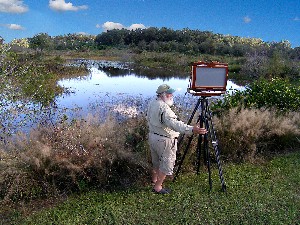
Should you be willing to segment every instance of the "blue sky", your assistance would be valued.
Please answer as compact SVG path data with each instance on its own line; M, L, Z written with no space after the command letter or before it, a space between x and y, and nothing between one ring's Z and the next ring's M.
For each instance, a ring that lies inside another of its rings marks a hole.
M6 43L16 38L21 38L32 37L39 33L47 33L51 36L63 35L70 33L82 33L96 35L112 28L124 28L129 29L153 27L165 27L177 30L188 28L193 30L210 31L214 33L244 37L259 38L266 42L287 40L291 43L292 47L300 47L300 0L225 0L221 1L217 0L0 0L0 34L4 39Z

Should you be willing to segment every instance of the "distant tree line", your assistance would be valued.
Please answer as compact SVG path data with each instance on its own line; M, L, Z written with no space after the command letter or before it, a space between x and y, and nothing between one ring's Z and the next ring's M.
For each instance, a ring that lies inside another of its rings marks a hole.
M77 50L81 51L97 49L103 49L113 47L124 49L131 49L138 53L143 51L164 52L175 52L194 55L201 54L240 57L255 53L264 54L270 56L275 52L279 53L283 56L293 60L300 60L300 47L292 48L290 42L286 40L278 42L265 42L258 38L248 38L228 35L216 34L209 31L191 30L187 28L180 30L175 30L167 28L161 28L152 27L145 29L128 30L124 29L120 30L116 29L101 33L96 36L81 34L69 34L50 37L47 33L40 33L28 39L30 48L40 50Z
M120 30L110 30L96 36L95 41L98 48L103 49L110 47L123 48L129 48L138 53L148 51L161 53L170 52L175 52L197 56L202 54L207 55L224 56L236 58L241 58L240 63L237 67L237 72L251 79L256 79L260 77L269 79L275 77L296 79L300 79L300 47L292 48L289 41L273 42L265 42L257 38L247 38L235 36L216 34L209 31L191 30L190 29L174 30L166 28L159 28L151 27L147 29L128 30L124 29ZM231 71L235 70L231 64Z
M177 53L197 56L201 54L206 55L223 56L237 58L241 58L237 71L242 73L247 76L252 78L263 77L269 78L276 77L285 77L300 78L299 71L300 51L300 47L292 48L290 42L286 40L278 42L266 42L257 38L248 38L228 35L216 34L209 31L191 30L187 28L180 30L175 30L163 27L163 28L150 27L146 29L126 30L128 29L116 29L101 33L96 36L80 34L70 34L51 37L46 33L41 33L27 39L29 48L39 51L52 50L74 50L79 51L104 50L108 48L129 49L135 53L149 52L162 53L174 52ZM22 43L25 47L24 40L16 42Z
M30 38L28 38L29 46L29 48L35 49L39 51L50 50L72 50L83 51L92 50L96 48L97 48L95 41L95 36L91 35L77 34L71 34L55 36L51 37L46 33L40 33Z
M244 56L252 52L262 51L270 53L270 54L275 51L279 51L283 53L287 56L293 59L300 59L300 47L293 49L289 41L273 42L265 42L257 38L247 38L229 35L215 34L209 31L191 30L187 28L180 30L174 30L166 28L159 28L151 27L146 29L126 30L128 29L116 30L110 30L96 36L95 41L100 48L112 47L127 48L132 48L138 51L173 52L196 54L225 55L234 56Z

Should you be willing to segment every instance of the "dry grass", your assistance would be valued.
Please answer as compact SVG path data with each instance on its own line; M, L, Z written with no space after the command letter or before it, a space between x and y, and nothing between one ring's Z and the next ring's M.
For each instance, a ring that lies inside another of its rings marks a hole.
M248 109L244 109L240 110L236 109L231 109L228 113L220 118L215 118L216 125L217 127L219 140L222 147L222 154L226 155L228 158L239 161L254 161L258 155L273 152L282 152L288 149L292 149L299 146L300 124L300 112L295 112L284 115L277 115L275 111L270 110Z
M0 199L1 203L26 201L43 197L49 198L60 194L87 190L92 187L103 188L129 187L133 185L147 183L149 178L150 160L147 139L148 130L146 121L144 116L128 119L122 122L118 122L110 117L104 122L100 122L99 118L89 115L87 118L70 122L63 121L56 124L45 124L31 131L29 135L20 134L13 140L4 146L0 146ZM245 109L241 110L233 109L221 117L214 120L221 149L221 155L235 161L255 161L258 157L267 153L281 152L289 148L295 149L299 146L300 124L300 113L296 112L283 116L276 115L275 111L263 111L255 109Z
M120 186L125 187L130 186L138 182L141 176L145 177L148 172L148 163L146 157L142 157L142 152L136 151L134 142L138 143L142 142L141 137L131 134L136 131L127 127L130 122L132 127L145 123L138 118L134 118L119 124L115 120L108 118L104 123L100 123L97 118L90 116L83 120L75 120L70 123L62 122L53 127L52 125L39 127L31 131L28 137L21 133L5 150L0 148L0 166L1 170L0 179L0 185L1 189L0 196L3 202L14 201L27 200L43 196L48 197L51 195L64 192L83 191L90 186L101 187ZM140 132L147 127L139 126ZM132 139L127 139L129 135Z

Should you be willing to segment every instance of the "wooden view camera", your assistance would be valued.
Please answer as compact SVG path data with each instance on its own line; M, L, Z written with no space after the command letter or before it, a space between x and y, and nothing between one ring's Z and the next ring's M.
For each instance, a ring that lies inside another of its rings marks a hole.
M192 65L191 77L188 92L194 95L205 96L212 96L224 94L226 90L227 81L228 77L228 63L210 62L203 62L194 62Z

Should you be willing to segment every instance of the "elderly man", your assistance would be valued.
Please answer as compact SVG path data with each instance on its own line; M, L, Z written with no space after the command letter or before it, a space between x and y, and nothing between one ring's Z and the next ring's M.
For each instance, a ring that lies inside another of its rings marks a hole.
M176 159L177 143L177 139L180 133L190 135L194 133L197 134L204 134L207 132L205 128L201 128L197 125L191 126L177 119L177 117L170 107L173 105L173 93L176 91L166 84L162 84L156 89L157 97L150 102L147 111L147 118L149 129L149 142L151 153L153 167L152 172L152 181L154 184L153 192L161 194L169 194L170 190L163 187L163 183L167 175L172 175Z

